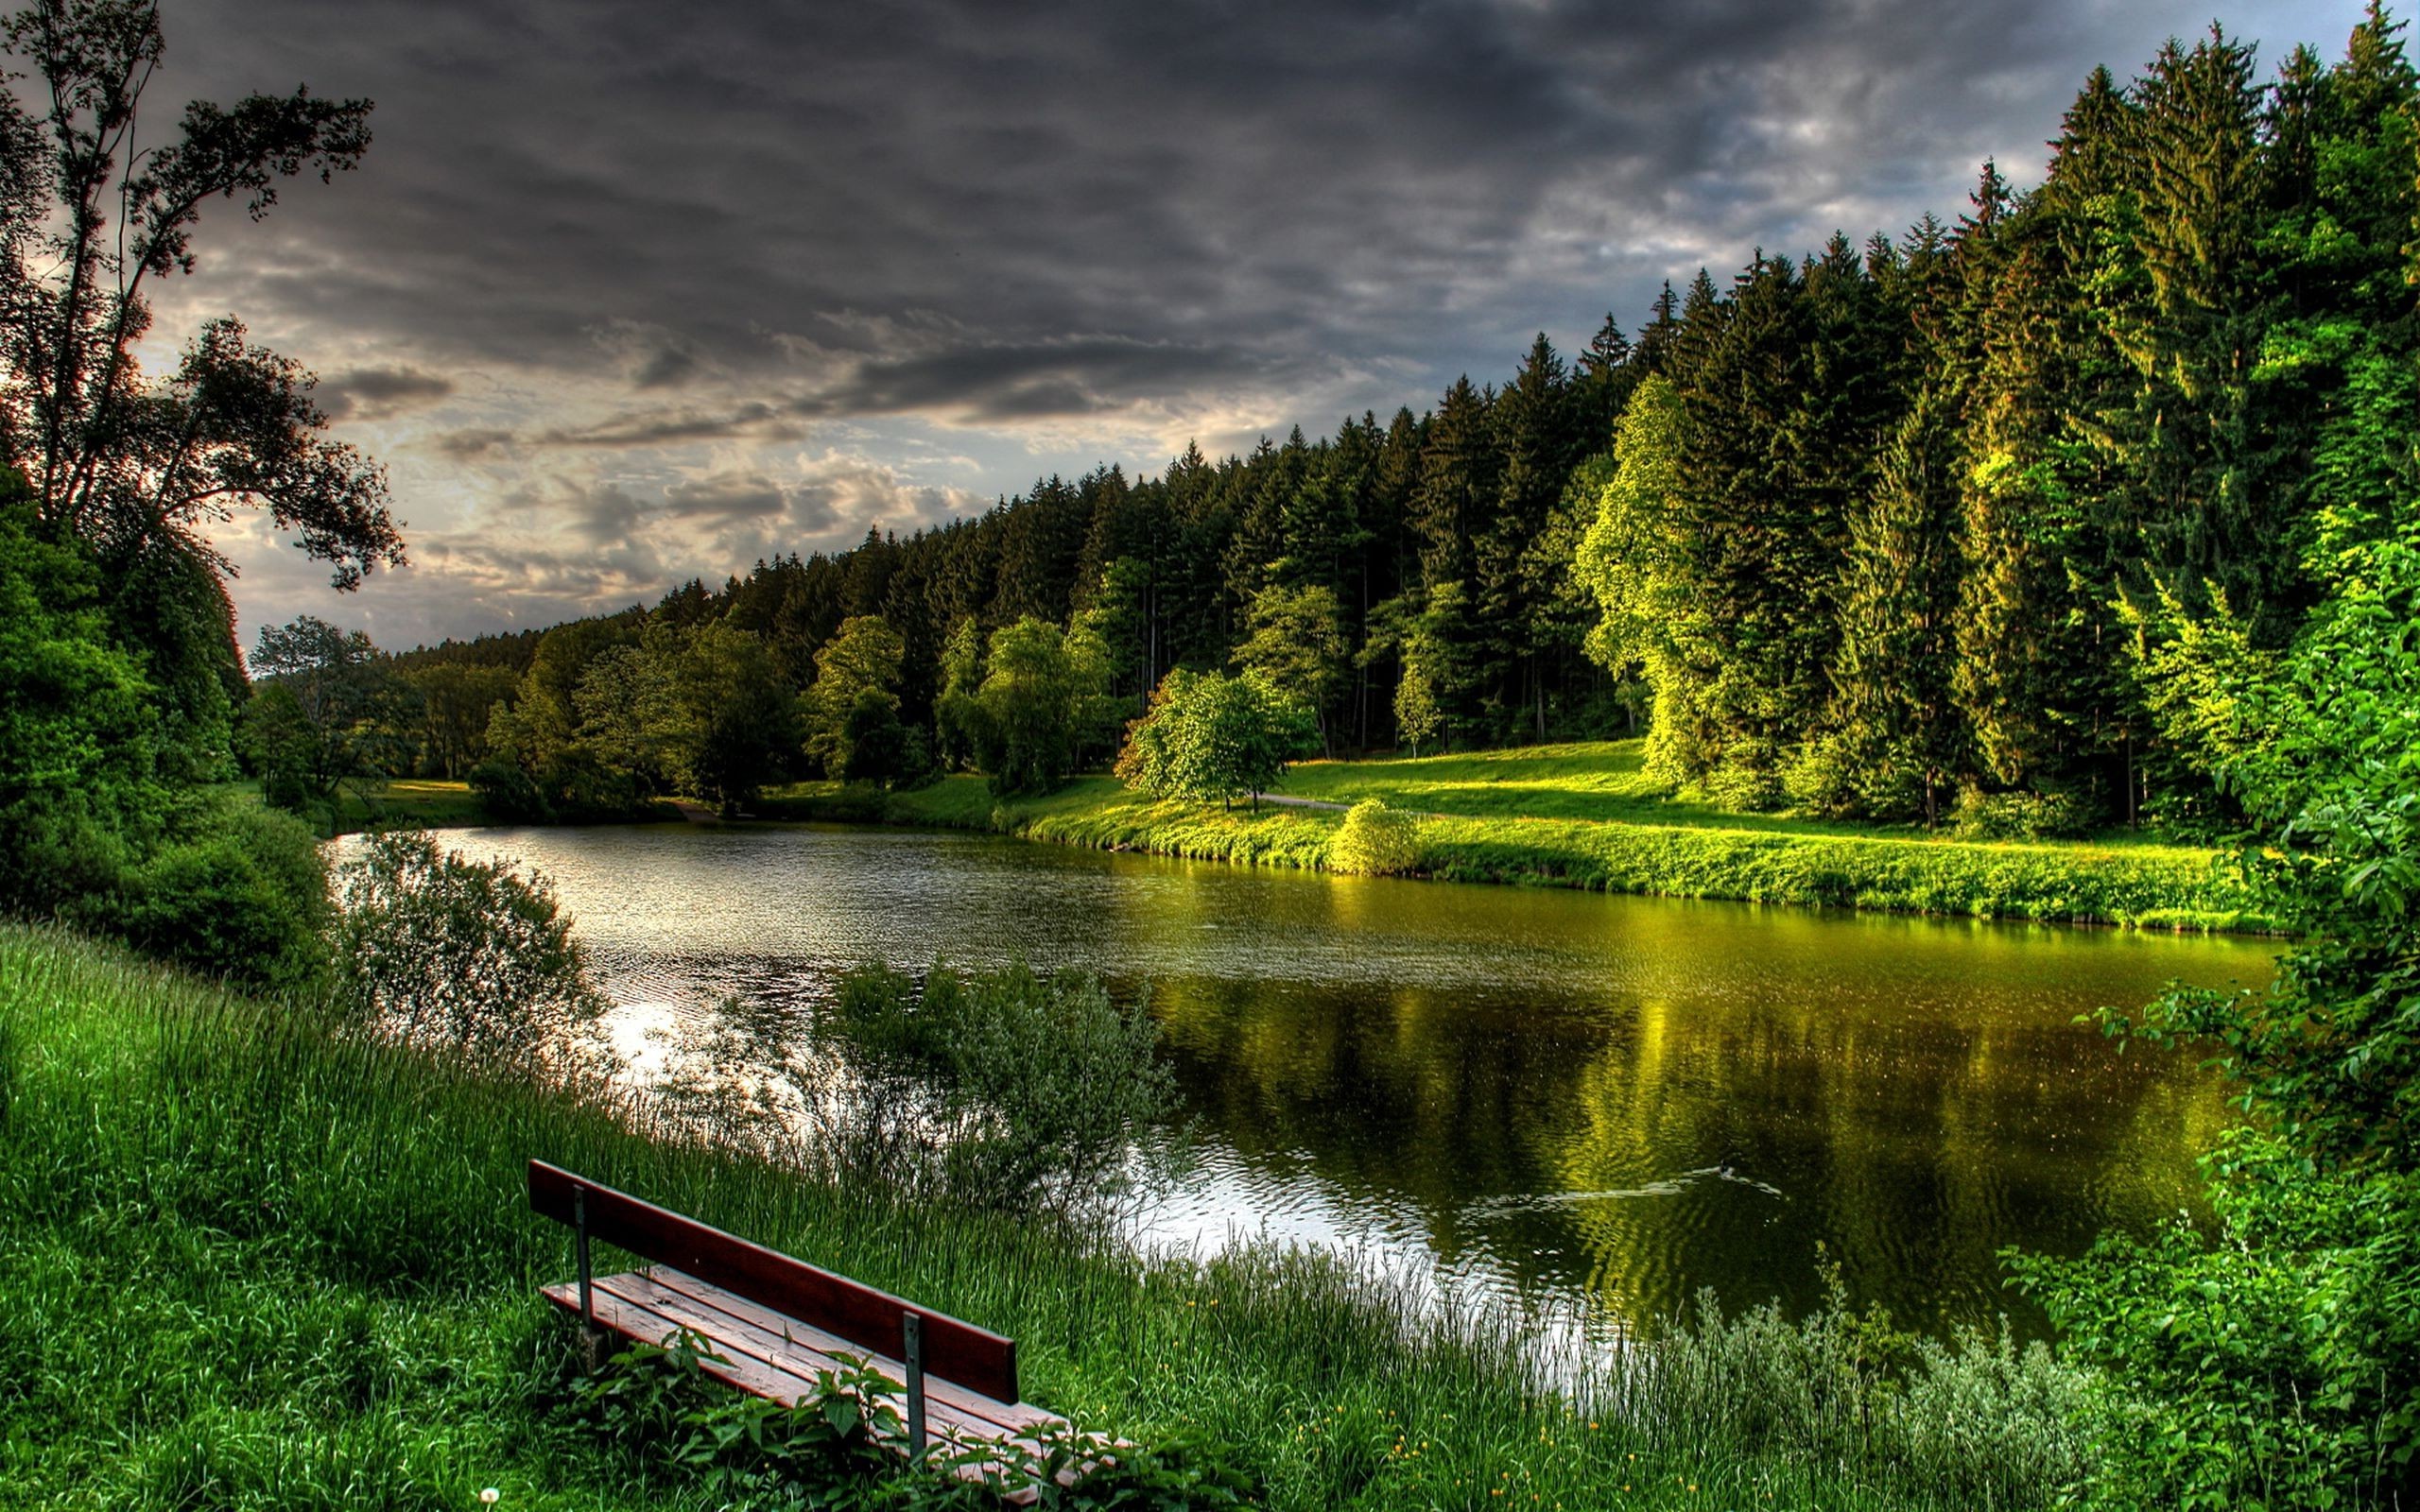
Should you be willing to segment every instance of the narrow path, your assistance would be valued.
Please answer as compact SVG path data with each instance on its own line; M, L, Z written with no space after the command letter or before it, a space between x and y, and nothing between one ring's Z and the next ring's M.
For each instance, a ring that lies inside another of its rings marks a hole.
M1259 802L1276 806L1333 812L1348 812L1353 805L1344 801L1326 800L1268 793L1253 795ZM1394 810L1422 819L1455 817L1441 811ZM1516 815L1508 817L1519 818L1527 816Z

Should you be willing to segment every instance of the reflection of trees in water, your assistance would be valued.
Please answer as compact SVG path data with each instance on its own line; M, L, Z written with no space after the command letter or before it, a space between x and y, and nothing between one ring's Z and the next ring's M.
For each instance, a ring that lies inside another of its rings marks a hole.
M1926 1324L2025 1309L1999 1286L1999 1246L2079 1247L2105 1224L2146 1225L2188 1197L2191 1156L2223 1118L2205 1080L2183 1063L2111 1054L2096 1036L2056 1017L1980 1014L1979 1023L1785 996L1772 1001L1467 1002L1414 989L1295 990L1264 982L1164 982L1154 995L1190 1103L1248 1160L1264 1168L1299 1157L1346 1201L1416 1211L1443 1260L1481 1252L1517 1284L1590 1290L1625 1315L1660 1314L1710 1284L1734 1307L1776 1295L1794 1307L1818 1299L1817 1244L1840 1259L1853 1294Z

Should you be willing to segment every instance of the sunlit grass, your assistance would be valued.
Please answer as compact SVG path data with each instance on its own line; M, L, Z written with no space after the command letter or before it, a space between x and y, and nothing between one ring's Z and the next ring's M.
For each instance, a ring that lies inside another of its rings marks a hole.
M1644 740L1548 745L1414 758L1306 762L1289 769L1283 791L1290 796L1350 803L1373 796L1397 807L1465 817L1523 817L1961 843L1945 830L1928 831L1917 823L1883 824L1822 819L1788 814L1749 814L1721 809L1692 789L1670 794L1644 770ZM2121 828L2091 838L2093 847L2187 850Z
M466 782L437 779L398 778L344 789L337 815L339 830L352 832L381 824L402 823L432 828L469 826L487 822L481 802Z

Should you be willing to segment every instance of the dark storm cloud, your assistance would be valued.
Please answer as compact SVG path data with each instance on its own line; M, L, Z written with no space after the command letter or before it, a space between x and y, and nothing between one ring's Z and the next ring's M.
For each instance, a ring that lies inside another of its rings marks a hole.
M974 421L1095 414L1146 398L1180 392L1189 385L1248 377L1255 370L1253 357L1238 349L1095 336L1018 344L951 346L909 357L864 360L844 381L806 400L803 407L823 414L944 413Z
M831 408L924 409L972 421L1085 412L1240 379L1276 395L1300 386L1335 351L1409 357L1438 371L1505 366L1519 335L1614 306L1634 320L1657 280L1708 258L1729 268L1758 242L1784 248L1957 208L1955 186L1986 152L2011 155L2021 177L2091 61L2130 69L2197 11L2162 6L1942 6L1935 0L1739 0L1705 5L1123 6L1046 9L922 3L803 7L362 0L337 27L303 0L199 0L171 12L171 87L211 92L293 82L379 99L367 168L333 193L296 195L220 280L247 284L298 320L409 331L430 352L459 360L595 367L602 335L632 388L673 389L711 376L801 377L786 335L868 363L821 396ZM1014 359L1078 333L1150 357L1095 369L1063 352L1035 369ZM918 327L957 333L956 350L892 357L879 343ZM319 249L311 259L274 256L289 241Z
M513 433L502 427L468 427L439 434L427 439L424 444L441 455L458 462L467 462L501 455L514 442Z
M685 407L629 410L584 425L540 430L526 438L528 444L548 447L623 449L663 447L729 439L779 440L796 438L802 430L790 407L751 401L725 410Z
M784 490L759 473L736 473L681 482L666 490L667 511L676 518L705 522L735 522L782 515L789 503Z

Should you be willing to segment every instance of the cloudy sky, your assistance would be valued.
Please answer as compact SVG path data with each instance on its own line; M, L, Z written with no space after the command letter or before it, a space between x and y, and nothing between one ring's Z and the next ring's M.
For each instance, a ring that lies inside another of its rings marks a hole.
M2062 109L2095 61L2132 77L2165 38L2206 26L2205 0L1668 0L1658 6L1506 0L1423 5L1135 3L1049 8L916 0L768 4L760 0L167 0L164 97L291 90L375 99L374 146L359 173L298 186L257 226L229 206L202 228L200 271L163 291L163 334L225 312L317 371L339 432L385 460L413 563L348 595L251 520L226 528L245 634L304 611L362 627L392 647L650 601L670 585L977 510L1041 475L1114 460L1149 473L1195 437L1214 453L1368 409L1426 404L1458 372L1500 379L1538 329L1576 352L1610 310L1634 330L1661 281L1780 250L1955 213L1983 156L2031 183ZM2360 8L2354 0L2238 0L2223 18L2272 63L2298 41L2336 56Z

